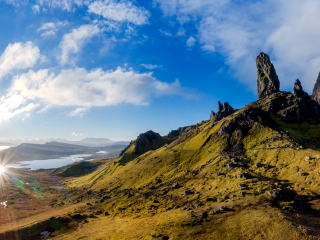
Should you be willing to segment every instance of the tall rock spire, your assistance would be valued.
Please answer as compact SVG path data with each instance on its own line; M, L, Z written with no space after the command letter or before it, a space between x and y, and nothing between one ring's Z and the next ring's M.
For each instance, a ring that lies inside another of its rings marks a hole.
M304 91L302 87L301 83L299 79L296 79L295 82L293 90L293 93L299 96L304 97L308 97L308 94L305 92Z
M314 100L320 104L320 72L318 76L318 77L313 89L312 98Z
M269 56L262 52L257 56L256 63L258 76L257 83L257 88L258 98L260 99L267 96L279 91L280 85L280 83L274 67L270 60Z

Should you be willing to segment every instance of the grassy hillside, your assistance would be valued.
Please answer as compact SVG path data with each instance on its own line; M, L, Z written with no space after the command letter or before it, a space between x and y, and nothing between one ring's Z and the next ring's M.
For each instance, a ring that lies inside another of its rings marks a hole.
M295 103L305 101L290 93L281 92L250 104L218 122L207 121L182 129L177 136L166 143L162 142L158 147L137 152L134 144L130 144L120 158L106 161L93 172L80 177L58 177L61 185L55 196L63 205L54 205L51 213L55 218L43 225L47 218L40 214L33 216L34 221L20 228L25 240L30 234L30 229L45 230L50 229L51 235L47 238L64 239L312 239L320 237L320 138L319 118L305 115L296 117L289 109L301 107ZM9 225L5 225L6 235L12 237L14 233ZM286 104L289 98L294 107Z

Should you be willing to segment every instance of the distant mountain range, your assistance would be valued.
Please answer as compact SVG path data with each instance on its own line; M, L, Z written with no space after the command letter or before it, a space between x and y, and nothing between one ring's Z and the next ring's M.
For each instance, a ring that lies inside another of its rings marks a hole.
M92 147L101 147L113 145L127 145L131 142L127 141L113 141L107 138L85 138L81 140L74 141L60 138L51 138L49 139L36 139L32 140L16 139L9 139L3 140L0 142L0 146L14 146L19 145L23 143L38 144L44 144L50 142L56 142L70 144L81 146Z
M127 145L125 144L113 144L108 146L96 147L91 147L65 143L57 142L48 142L44 144L25 143L0 151L0 163L5 160L5 164L18 162L20 161L32 159L33 160L38 160L53 159L61 157L70 155L83 154L90 154L90 156L84 159L102 159L114 157L118 157L120 153Z

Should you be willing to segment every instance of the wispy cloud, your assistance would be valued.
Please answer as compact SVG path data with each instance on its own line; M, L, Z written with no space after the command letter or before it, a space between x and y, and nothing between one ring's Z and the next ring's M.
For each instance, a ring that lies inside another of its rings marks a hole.
M68 25L68 21L59 21L55 22L51 22L43 23L37 30L38 32L42 32L41 35L42 36L48 36L55 35L58 30L67 25Z
M79 118L84 117L82 116L89 112L90 109L88 108L78 108L74 110L69 113L68 115L71 116L75 117L76 116L81 117Z
M190 36L187 41L186 44L188 48L193 48L196 42L196 39L192 36Z
M40 6L38 5L34 5L33 4L32 9L35 15L36 14L40 13Z
M39 48L36 46L34 46L32 42L28 42L24 43L18 42L19 43L10 44L7 46L3 54L1 55L0 60L0 79L2 78L14 70L18 70L32 68L37 62L40 58L44 58L41 56Z
M147 69L152 70L158 68L162 68L163 66L164 65L159 65L145 64L139 64L142 66Z
M172 33L165 31L161 29L159 31L166 36L171 37L173 36Z
M82 136L84 134L80 133L73 132L71 135L75 137Z
M131 23L137 25L143 25L148 23L148 19L150 15L148 11L141 7L134 6L130 1L120 1L120 2L112 0L106 0L104 1L95 1L89 4L88 8L88 12L96 14L101 16L109 20L120 22L126 22Z
M70 33L64 35L62 40L59 46L61 50L61 55L59 56L61 64L71 63L70 62L70 56L79 52L80 52L82 47L92 38L98 35L101 31L101 29L96 25L86 24L88 25L83 25L78 28L73 29ZM71 61L72 64L75 61Z

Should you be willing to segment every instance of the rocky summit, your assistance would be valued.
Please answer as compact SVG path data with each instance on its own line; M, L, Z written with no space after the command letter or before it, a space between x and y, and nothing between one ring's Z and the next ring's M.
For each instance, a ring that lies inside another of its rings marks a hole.
M257 56L256 60L257 74L258 75L257 80L257 91L258 97L259 99L267 96L274 93L278 92L280 87L280 83L274 67L270 60L269 56L262 52Z
M226 102L223 104L221 104L219 100L218 105L218 111L219 112L215 113L212 111L211 110L210 120L214 120L212 121L215 122L219 121L225 117L226 117L234 113L236 111L229 105L230 104Z

